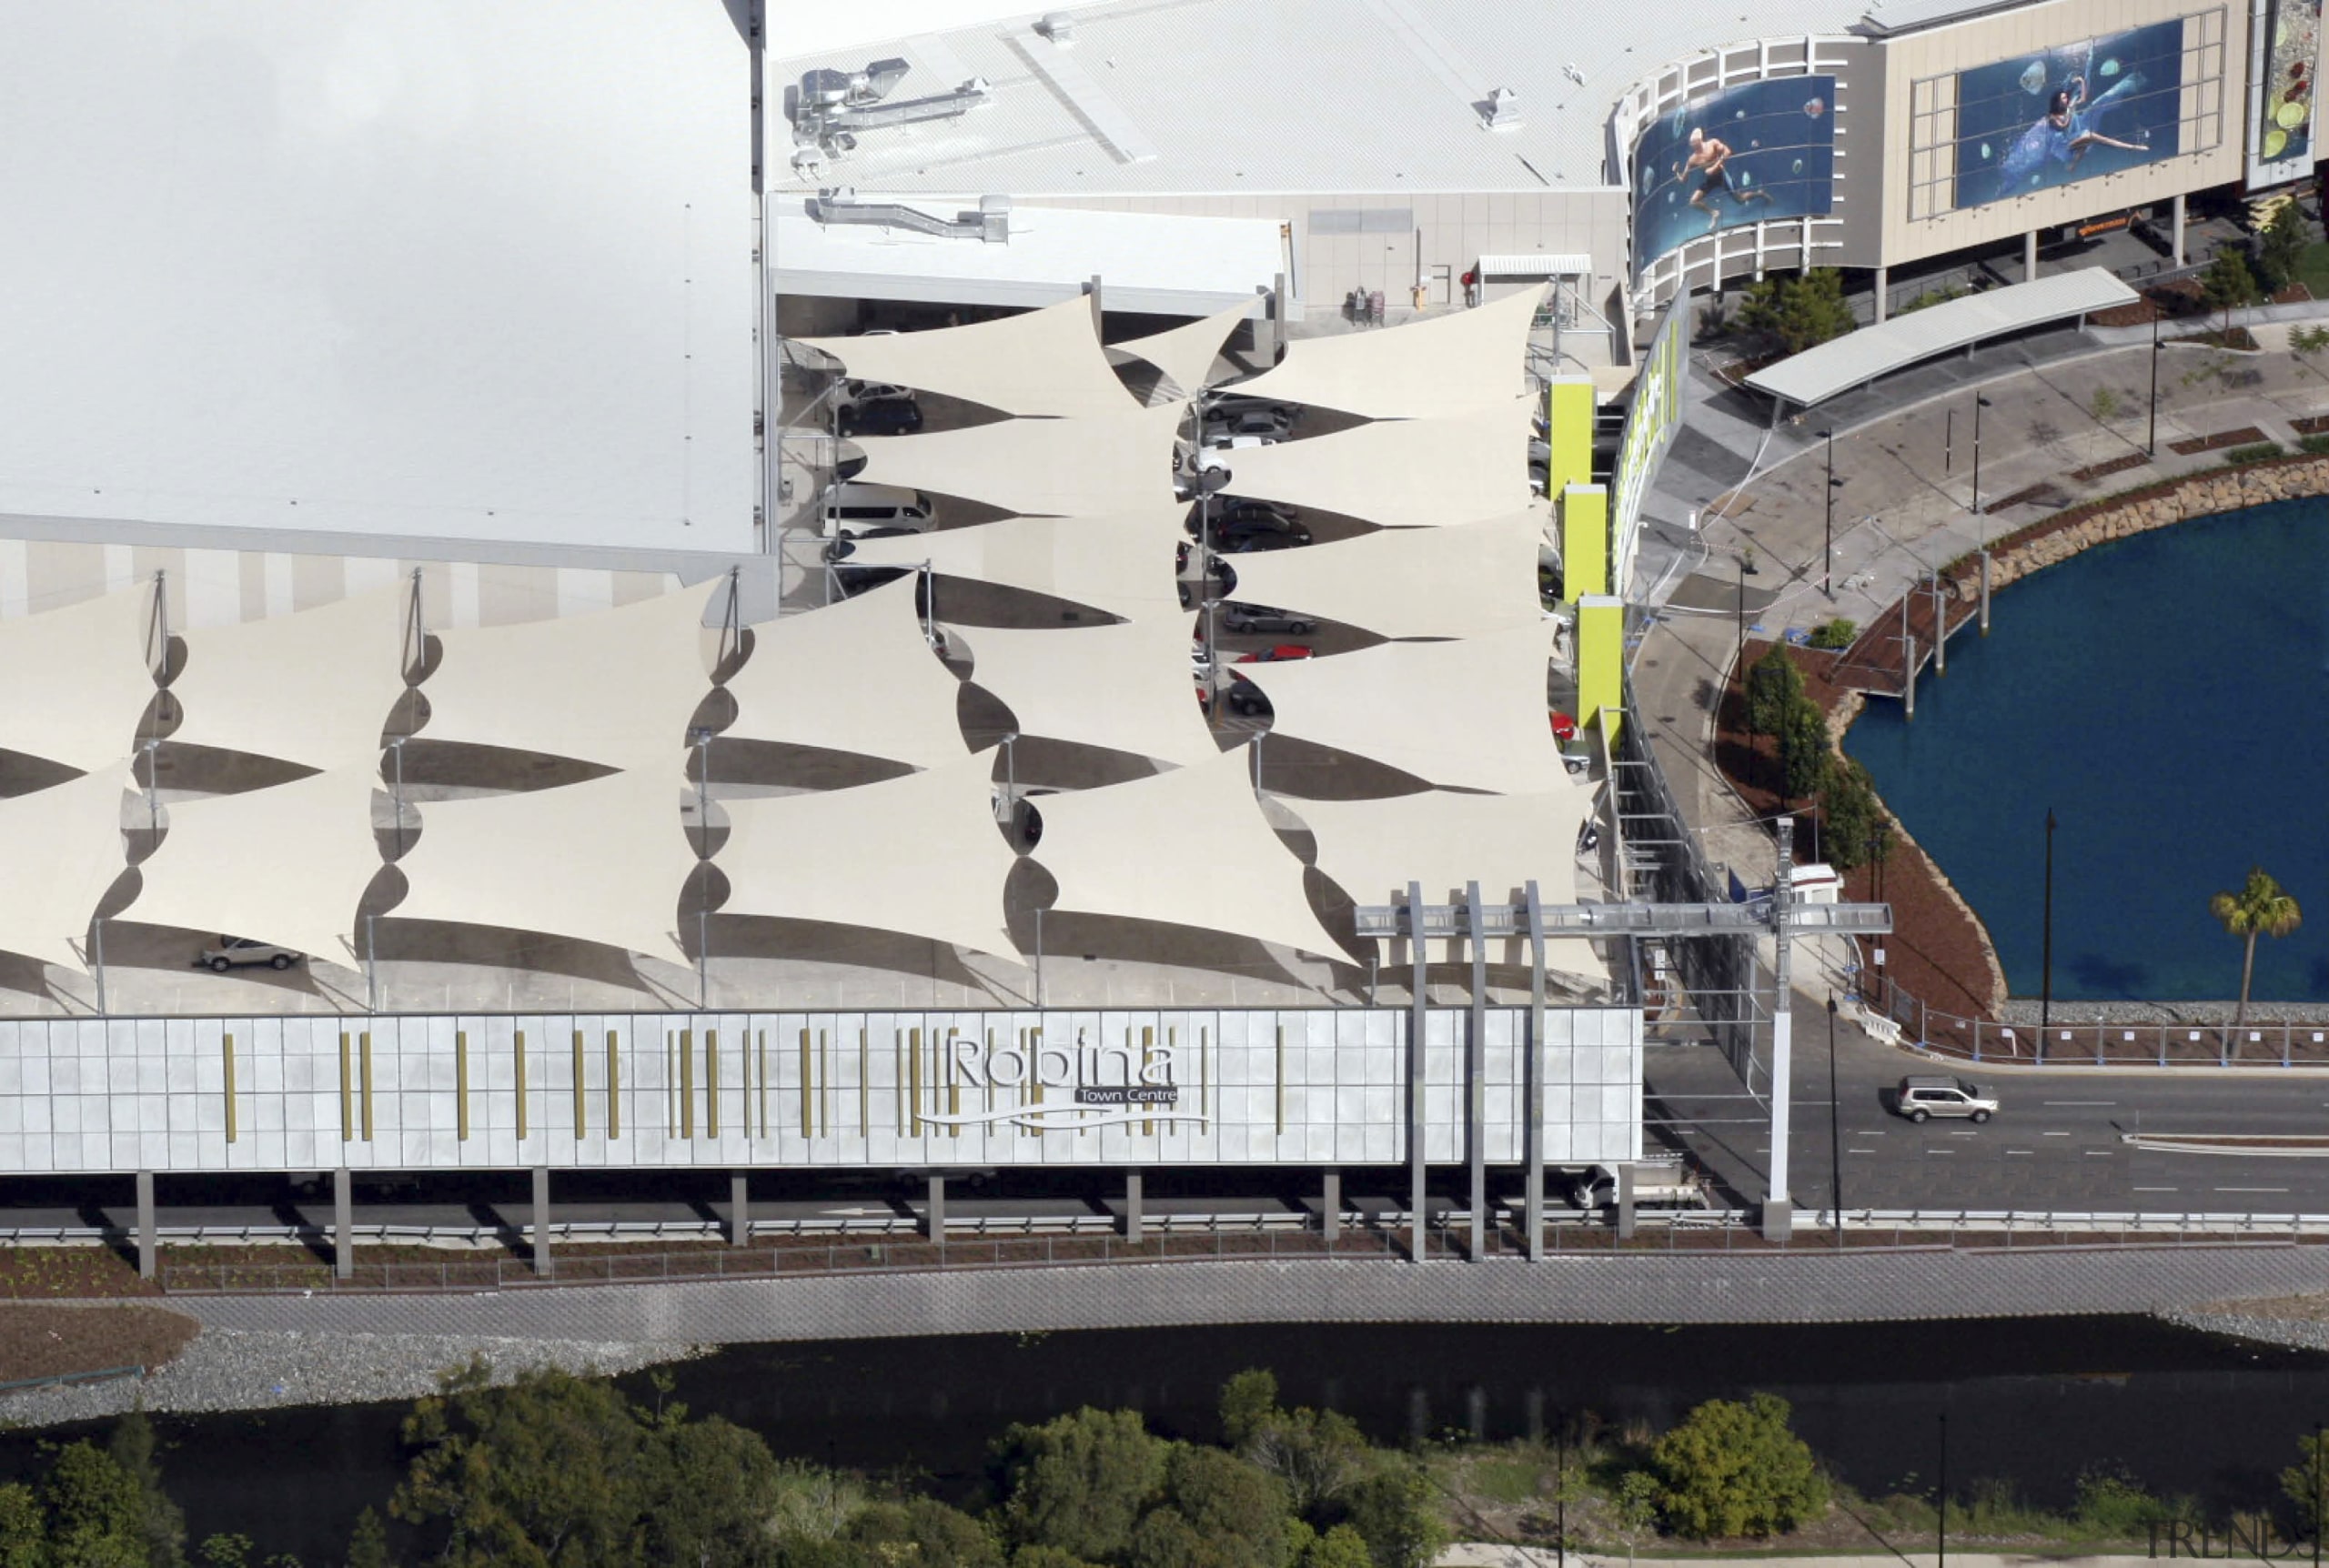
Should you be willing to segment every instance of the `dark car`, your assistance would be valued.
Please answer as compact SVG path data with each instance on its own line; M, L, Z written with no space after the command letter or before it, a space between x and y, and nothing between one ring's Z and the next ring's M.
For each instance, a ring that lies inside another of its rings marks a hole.
M1231 602L1224 607L1222 612L1222 629L1234 634L1252 634L1308 636L1316 631L1317 623L1314 619L1275 608Z
M1221 540L1216 547L1217 553L1230 556L1293 548L1307 543L1307 539L1268 531L1241 533Z
M1249 518L1216 525L1214 538L1215 548L1234 552L1239 541L1265 536L1289 544L1305 545L1311 543L1311 536L1306 529L1281 519Z
M923 425L923 414L918 403L905 400L886 400L858 405L843 409L840 415L840 435L845 437L864 435L893 435L919 432Z
M908 575L911 568L896 567L859 567L842 566L834 568L835 580L844 596L851 597L899 579Z
M919 534L923 530L897 526L877 526L846 533L828 543L823 550L823 558L831 563L848 558L853 552L854 542L861 540L912 536Z
M1233 679L1228 688L1225 701L1230 711L1241 717L1253 718L1274 718L1274 709L1265 694L1257 687L1233 674Z
M1202 424L1202 439L1208 443L1233 437L1248 436L1282 439L1290 434L1294 421L1290 410L1272 406L1253 406L1242 408L1208 414Z

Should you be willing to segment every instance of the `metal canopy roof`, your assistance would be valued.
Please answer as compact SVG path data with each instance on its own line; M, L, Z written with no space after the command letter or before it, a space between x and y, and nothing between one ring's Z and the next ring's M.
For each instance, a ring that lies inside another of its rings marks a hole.
M1785 403L1807 407L1912 364L1991 337L2135 301L2138 294L2102 268L2082 268L1954 300L1853 332L1748 376L1746 384Z

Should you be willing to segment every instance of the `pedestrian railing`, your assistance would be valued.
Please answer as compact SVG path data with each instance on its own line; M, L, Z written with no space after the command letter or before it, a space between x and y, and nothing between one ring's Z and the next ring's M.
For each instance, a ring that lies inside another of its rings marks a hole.
M148 1370L143 1363L119 1366L0 1382L0 1394L59 1386L72 1386L146 1375Z
M2236 1030L2230 1024L2050 1021L2045 1027L1957 1015L1933 1008L1888 979L1864 970L1860 976L1867 1005L1900 1024L1911 1043L1930 1051L1978 1063L2034 1066L2223 1066L2274 1067L2329 1066L2329 1022L2244 1021Z

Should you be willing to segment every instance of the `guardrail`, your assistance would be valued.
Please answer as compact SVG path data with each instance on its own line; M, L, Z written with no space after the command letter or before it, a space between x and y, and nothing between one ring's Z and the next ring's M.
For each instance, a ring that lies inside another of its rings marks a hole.
M2329 1022L2246 1022L2236 1031L2226 1024L2076 1022L2050 1021L2046 1028L1961 1016L1932 1008L1889 979L1863 966L1859 974L1868 1005L1901 1025L1918 1049L1977 1063L2034 1066L2199 1066L2274 1068L2329 1066Z
M126 1377L146 1377L149 1370L143 1363L120 1366L0 1382L0 1394L54 1386L71 1386L86 1383L112 1381Z

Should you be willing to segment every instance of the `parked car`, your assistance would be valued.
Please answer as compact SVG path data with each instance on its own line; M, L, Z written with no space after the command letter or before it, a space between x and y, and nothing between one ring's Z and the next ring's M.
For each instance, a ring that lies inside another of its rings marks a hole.
M1970 1081L1945 1075L1931 1074L1904 1075L1895 1092L1894 1111L1913 1122L1921 1123L1932 1117L1951 1117L1968 1119L1977 1123L1986 1122L2000 1110L2000 1102L1991 1091Z
M1235 418L1255 414L1264 415L1278 421L1289 429L1300 417L1302 411L1299 406L1260 397L1225 396L1215 398L1206 411L1208 420Z
M1256 405L1207 415L1201 427L1202 438L1208 444L1232 437L1247 436L1283 439L1290 434L1294 421L1290 411L1280 406Z
M222 974L235 968L265 965L278 971L285 970L303 960L305 955L294 950L253 940L221 934L216 945L205 948L193 961L196 966L207 968Z
M1274 710L1265 694L1259 688L1233 673L1232 681L1228 688L1225 701L1230 711L1237 716L1250 718L1269 718L1274 716Z
M1316 621L1283 609L1262 606L1232 602L1224 606L1221 614L1223 630L1241 635L1251 634L1307 636L1316 631Z
M853 553L855 543L861 540L914 536L923 531L912 528L890 526L867 528L843 533L827 544L822 558L830 563L847 559Z
M852 597L906 577L912 568L898 567L863 567L844 565L834 568L835 581L844 597Z
M1282 531L1300 531L1299 526L1289 513L1270 503L1239 498L1215 497L1210 506L1210 515L1216 530L1232 526L1274 527ZM1194 538L1198 535L1200 518L1206 514L1207 508L1193 505L1185 521L1185 532Z
M1215 549L1235 553L1236 545L1241 541L1266 536L1291 545L1308 545L1312 540L1307 529L1278 520L1245 519L1232 523L1216 525L1213 543Z
M1314 657L1314 649L1308 646L1297 644L1279 644L1265 649L1245 653L1233 661L1238 664L1266 663L1306 659Z
M1236 451L1275 444L1274 437L1237 435L1207 440L1195 457L1195 467L1199 471L1232 467L1232 455Z
M916 397L912 389L901 386L881 383L850 380L844 382L836 400L837 407L843 409L880 402L904 400L911 401Z
M923 415L918 404L910 400L886 400L852 406L840 410L839 434L845 437L865 435L894 435L918 432L923 426Z
M858 481L844 481L829 487L823 510L822 531L827 537L844 536L864 537L872 527L909 531L924 531L935 524L935 507L927 495L913 489Z
M1306 536L1299 538L1268 531L1241 533L1217 542L1215 548L1217 554L1232 556L1297 548L1308 542Z

